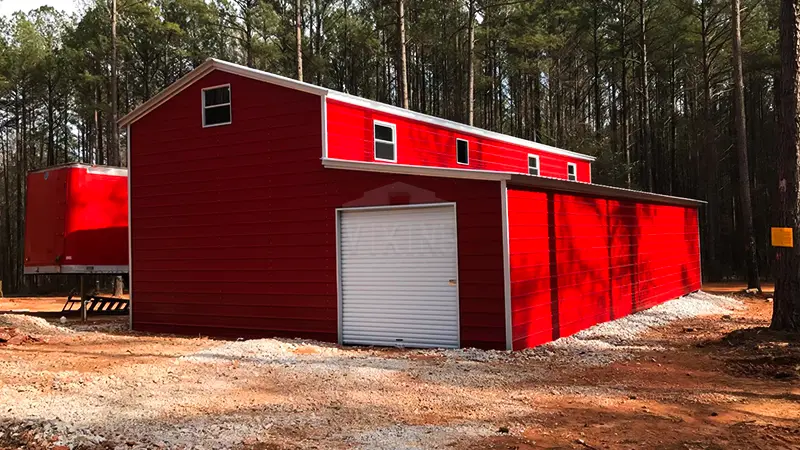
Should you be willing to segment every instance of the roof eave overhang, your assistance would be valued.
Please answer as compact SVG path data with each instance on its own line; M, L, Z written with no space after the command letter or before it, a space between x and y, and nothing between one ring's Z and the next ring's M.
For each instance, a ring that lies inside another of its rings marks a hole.
M521 174L512 174L508 182L508 186L527 187L552 191L626 200L634 200L682 206L697 207L705 205L705 201L653 193L609 186L544 177L539 177Z
M703 201L627 189L574 181L507 172L499 172L463 169L445 168L352 161L327 158L322 158L324 168L394 174L491 181L506 181L509 187L523 187L570 194L579 194L591 196L624 200L633 200L672 205L694 207L699 207L707 203Z
M422 166L381 163L364 162L327 158L323 158L322 163L325 168L393 174L423 176L478 180L495 181L510 180L511 174L503 172L482 171L478 170L445 168L439 168Z

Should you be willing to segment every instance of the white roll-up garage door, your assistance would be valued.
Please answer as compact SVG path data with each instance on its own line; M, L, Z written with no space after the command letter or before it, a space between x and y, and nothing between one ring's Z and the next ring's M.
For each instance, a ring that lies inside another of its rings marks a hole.
M342 304L342 342L346 344L417 347L459 347L456 226L454 205L439 206L341 210L340 215L340 268Z

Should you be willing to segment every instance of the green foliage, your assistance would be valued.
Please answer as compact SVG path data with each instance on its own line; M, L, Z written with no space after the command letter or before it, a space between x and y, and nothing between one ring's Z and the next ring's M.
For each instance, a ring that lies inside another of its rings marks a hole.
M539 0L519 1L475 0L475 122L478 126L598 156L592 176L596 182L641 188L644 170L652 168L657 192L709 199L709 220L704 222L706 260L713 266L705 273L720 277L737 273L735 205L737 180L732 143L730 4L727 0ZM14 217L7 226L0 220L0 277L19 281L21 223L19 203L24 197L24 171L54 162L104 162L110 141L111 26L109 0L93 0L74 18L46 7L0 19L0 175L10 194L0 196L0 217ZM120 115L148 99L211 56L294 77L296 69L294 0L119 0L118 41ZM304 77L307 82L397 104L397 18L393 0L302 0ZM466 122L468 106L468 0L406 0L408 72L411 108L445 118ZM773 172L767 155L774 142L774 75L777 70L777 0L744 0L743 33L748 126L756 208L767 209L766 187ZM763 263L767 257L765 212L755 212ZM648 86L642 86L642 43L646 43ZM646 32L641 36L639 1L644 1ZM644 110L651 116L650 135L644 136ZM642 143L650 141L653 157L648 160ZM645 89L650 101L644 105Z

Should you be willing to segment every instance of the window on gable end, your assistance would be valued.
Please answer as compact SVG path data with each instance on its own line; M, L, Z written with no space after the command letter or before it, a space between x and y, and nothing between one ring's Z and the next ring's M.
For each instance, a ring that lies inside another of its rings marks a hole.
M230 85L224 85L202 89L203 127L210 127L230 124L232 122L231 105L231 92Z

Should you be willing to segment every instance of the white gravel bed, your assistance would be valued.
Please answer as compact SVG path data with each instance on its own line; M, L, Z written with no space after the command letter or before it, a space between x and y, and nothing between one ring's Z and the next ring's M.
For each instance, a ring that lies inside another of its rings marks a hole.
M15 314L0 314L0 327L13 327L18 329L22 333L33 335L40 335L47 336L69 334L73 333L73 330L55 325L42 318L27 315Z
M588 366L600 366L623 360L629 360L637 353L652 351L664 351L664 347L649 345L642 342L641 337L647 332L674 322L699 316L724 315L743 308L743 303L730 297L715 295L699 291L616 320L602 323L567 337L521 352L532 357L545 358L557 358Z
M258 365L291 365L296 370L305 372L334 373L338 370L350 370L367 367L383 374L399 372L409 368L408 360L420 356L440 357L445 359L444 364L471 362L487 363L496 362L519 362L527 360L566 359L572 362L589 366L605 365L632 357L634 353L648 351L663 351L662 347L643 344L640 339L643 334L651 330L677 321L699 316L728 314L743 307L743 303L732 298L698 291L613 321L602 323L567 337L534 348L516 352L472 349L443 349L405 350L395 353L355 347L339 347L333 344L304 340L280 339L261 339L230 342L181 358L187 361L206 363L238 361Z
M489 436L495 433L485 425L469 424L463 424L443 426L427 425L403 425L397 424L345 437L345 439L353 444L357 448L375 450L418 450L444 448L450 447L454 441L465 439Z

